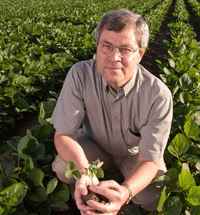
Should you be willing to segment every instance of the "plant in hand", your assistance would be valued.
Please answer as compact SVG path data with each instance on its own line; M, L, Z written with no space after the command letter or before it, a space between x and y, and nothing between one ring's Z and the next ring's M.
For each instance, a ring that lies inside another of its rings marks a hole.
M98 178L102 178L104 177L104 173L102 169L99 167L102 162L100 162L100 160L96 159L98 160L88 163L90 164L89 167L86 168L82 171L78 171L80 170L76 169L76 165L71 161L70 160L67 164L67 170L65 173L65 175L67 178L74 177L76 180L81 178L82 174L84 174L88 176L91 180L93 185L93 183L92 179L95 175ZM83 201L87 204L88 199L89 200L93 200L101 203L104 204L108 202L108 200L107 198L103 196L93 192L88 189L88 193L86 196L82 196Z

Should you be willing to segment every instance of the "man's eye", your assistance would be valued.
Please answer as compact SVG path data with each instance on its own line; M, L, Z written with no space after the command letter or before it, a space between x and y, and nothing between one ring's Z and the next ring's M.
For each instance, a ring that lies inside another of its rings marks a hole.
M108 44L104 44L103 46L105 49L109 49L109 50L113 48L109 45Z
M126 48L121 48L120 51L122 53L131 53L132 51L132 49Z

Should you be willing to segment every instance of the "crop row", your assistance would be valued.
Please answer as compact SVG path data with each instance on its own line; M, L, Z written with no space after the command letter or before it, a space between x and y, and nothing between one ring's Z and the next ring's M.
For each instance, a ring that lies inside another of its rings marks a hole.
M0 214L9 214L21 212L27 215L29 211L39 214L50 214L52 210L67 210L68 207L66 203L69 198L69 191L67 186L58 181L51 169L51 164L56 154L53 140L54 130L49 121L56 102L56 99L59 92L57 89L52 89L50 83L53 85L57 82L61 86L70 65L76 61L92 57L95 52L94 30L98 21L105 12L126 6L138 13L144 14L150 26L152 36L151 39L152 44L155 33L160 30L159 29L165 17L172 0L166 0L162 1L154 0L156 1L136 2L120 2L117 4L109 1L95 4L92 3L84 4L79 1L70 2L74 7L70 6L64 11L60 0L59 14L56 10L56 5L53 12L46 7L43 12L42 7L47 6L40 1L21 1L24 11L23 16L19 10L13 4L10 14L13 18L4 17L4 21L8 23L7 28L4 24L1 29L6 28L8 29L1 31L3 48L0 53L3 58L2 65L6 66L2 70L1 77L12 74L19 75L19 79L34 77L37 81L27 86L31 87L38 88L42 85L36 86L37 82L43 83L42 89L52 90L55 98L48 99L48 101L40 103L39 125L34 126L27 130L27 134L23 137L14 137L5 145L0 148L0 186L2 189L0 192ZM13 82L9 87L10 76L8 80L3 82L7 87L19 90L25 87L25 82L20 85L13 86ZM29 9L30 4L40 12ZM27 18L22 21L22 17L27 17L29 14L32 18ZM8 155L14 156L12 160L7 159ZM27 93L25 92L23 98L27 101ZM53 1L49 1L49 5L54 6ZM48 66L43 71L41 66ZM21 44L18 48L11 47ZM51 70L50 66L57 67ZM42 93L40 89L36 94ZM48 13L48 19L44 14ZM5 63L10 60L10 64ZM33 97L33 92L29 94ZM15 100L13 103L17 107ZM9 12L5 9L5 13ZM21 60L16 61L16 58Z
M197 0L188 0L188 2L191 7L195 17L196 17L196 19L199 25L200 23L200 2Z
M168 47L168 53L166 56L168 63L159 65L163 73L161 76L162 80L165 82L172 92L174 105L174 113L171 134L167 150L165 152L165 159L168 169L166 176L170 178L170 181L165 180L165 186L163 190L158 209L160 214L172 214L177 215L181 214L194 215L200 213L200 149L199 145L200 135L200 120L200 108L199 110L200 102L200 44L194 39L196 35L193 29L189 23L189 14L186 9L185 4L183 0L177 0L173 17L174 21L169 24L170 34L171 39L164 44Z
M0 108L0 134L6 132L10 126L14 126L17 118L25 112L38 109L39 102L53 92L58 92L68 70L75 62L93 57L96 47L94 36L94 31L97 24L103 14L109 11L121 8L126 7L138 13L145 14L151 26L151 32L153 36L157 26L159 17L155 16L156 11L162 18L160 24L164 16L159 10L151 10L160 7L162 11L166 1L161 4L160 0L148 1L144 3L140 1L113 1L93 2L89 1L83 2L79 0L75 1L42 1L36 0L32 1L22 0L19 7L19 1L13 0L8 1L0 1L0 16L1 20L0 27Z

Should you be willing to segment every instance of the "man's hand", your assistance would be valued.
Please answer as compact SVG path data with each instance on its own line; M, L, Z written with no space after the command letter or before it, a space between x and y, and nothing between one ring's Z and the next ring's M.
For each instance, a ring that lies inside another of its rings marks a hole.
M75 197L76 204L82 215L87 214L86 212L93 211L94 209L89 206L85 204L82 198L82 194L83 196L87 195L88 191L87 186L97 185L99 182L97 177L93 177L92 179L86 175L83 174L81 178L78 180L76 180L75 189L74 197Z
M87 202L90 207L90 209L94 209L84 213L87 215L94 215L98 214L105 215L116 215L129 197L129 193L126 187L120 185L116 182L112 180L107 180L109 181L103 181L98 184L95 186L90 186L89 189L94 192L104 196L109 200L109 203L105 204L106 205L93 201L94 200L90 200Z

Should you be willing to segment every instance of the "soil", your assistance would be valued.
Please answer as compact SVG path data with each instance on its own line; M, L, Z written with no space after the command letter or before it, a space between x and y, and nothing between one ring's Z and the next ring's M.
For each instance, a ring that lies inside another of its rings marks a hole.
M89 190L88 189L88 194L86 196L82 196L82 198L84 201L86 205L88 200L93 200L100 203L105 204L109 202L107 198L98 194L95 193Z
M175 0L173 0L173 3L170 8L165 20L162 25L159 33L157 33L153 43L148 47L147 52L144 57L141 63L143 66L153 74L158 77L159 77L160 71L157 65L156 59L160 60L165 63L165 58L164 60L163 56L166 51L164 45L164 40L169 40L170 36L169 34L168 23L170 23L172 19L172 15L174 8ZM12 137L15 136L19 136L24 137L22 136L26 135L26 130L34 125L38 124L38 119L39 113L37 112L33 112L31 113L27 113L16 122L16 128L8 134L3 136L2 141L3 144ZM52 212L52 215L80 215L80 213L76 206L76 205L72 198L71 197L68 203L69 207L69 210L65 212ZM196 39L199 41L200 37L200 31L199 26L195 19L192 15L191 9L187 3L186 4L187 8L191 16L190 20L197 35ZM96 199L100 199L97 195ZM101 202L101 197L100 200Z

